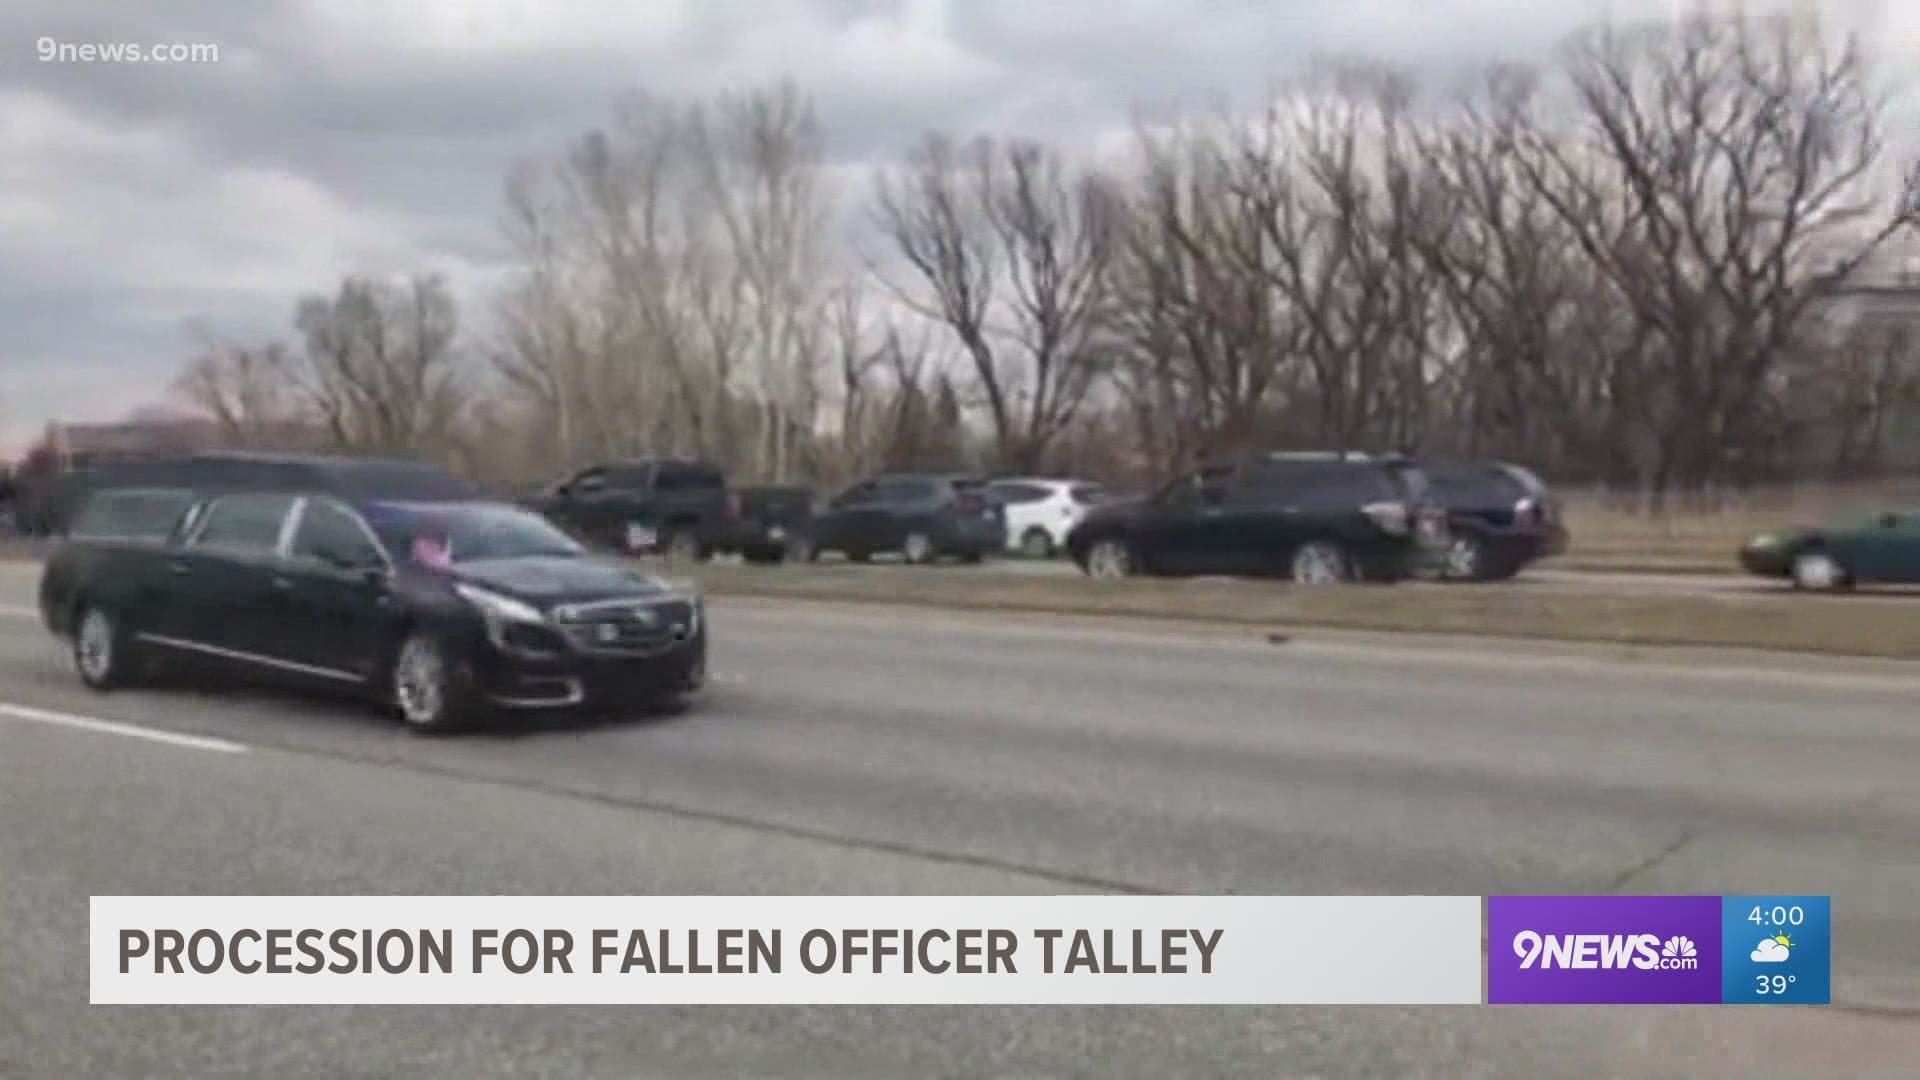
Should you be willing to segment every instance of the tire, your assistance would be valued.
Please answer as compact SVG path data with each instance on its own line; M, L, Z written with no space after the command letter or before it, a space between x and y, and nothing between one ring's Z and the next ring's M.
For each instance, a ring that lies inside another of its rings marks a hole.
M937 557L938 553L931 536L924 532L916 530L907 534L902 542L902 555L905 562L915 565L931 564Z
M783 557L785 561L796 563L813 563L818 561L819 553L807 537L791 537L788 542Z
M682 527L670 529L663 540L662 546L669 562L680 565L701 561L706 557L707 553L693 530Z
M1133 576L1139 572L1138 560L1131 544L1119 539L1102 539L1089 546L1082 568L1087 576L1096 579L1115 579Z
M1850 577L1841 562L1825 550L1815 549L1797 554L1791 564L1790 575L1796 588L1809 591L1841 591L1851 584Z
M1467 533L1457 534L1450 539L1442 555L1441 575L1446 581L1483 581L1491 578L1489 559L1485 544L1480 537Z
M442 734L458 730L471 721L474 704L472 693L455 674L444 645L437 636L425 631L415 630L404 638L397 650L389 674L393 705L401 721L408 729L421 734Z
M847 560L852 563L863 564L867 563L871 561L871 553L865 550L849 549L844 552Z
M1353 578L1352 562L1338 544L1324 541L1309 541L1296 549L1289 565L1289 577L1296 585L1313 586L1345 583Z
M135 685L143 672L138 649L125 623L106 607L89 605L82 608L75 620L71 652L76 672L84 685L98 693Z
M780 563L783 559L785 554L782 550L754 547L745 549L741 553L744 562L755 565L771 565Z
M1020 551L1023 556L1032 559L1041 560L1053 558L1054 546L1051 535L1045 530L1036 526L1028 529L1022 536L1020 542Z

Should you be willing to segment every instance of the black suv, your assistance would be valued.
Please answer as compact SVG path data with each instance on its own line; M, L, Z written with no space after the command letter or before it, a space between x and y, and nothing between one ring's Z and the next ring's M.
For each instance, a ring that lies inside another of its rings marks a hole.
M1442 578L1475 582L1511 578L1534 561L1562 553L1569 542L1558 503L1538 477L1523 467L1499 461L1461 461L1421 460L1413 462L1429 480L1433 499L1447 512L1449 540L1436 565Z
M1394 581L1406 577L1445 542L1443 517L1427 496L1425 478L1415 465L1342 454L1274 454L1213 468L1174 481L1149 498L1096 507L1068 536L1068 552L1090 577L1116 577L1142 573L1164 575L1280 575L1308 585L1351 580Z
M811 524L812 556L824 551L841 551L852 561L865 561L877 553L899 552L908 563L929 563L944 555L974 562L1005 544L1005 507L989 493L984 478L970 473L902 473L877 476L854 485L833 499Z
M103 690L139 681L159 665L202 663L306 685L358 691L385 702L409 725L424 732L452 729L486 711L652 703L692 694L704 684L707 632L699 594L676 590L618 560L599 559L536 512L489 498L429 468L400 463L288 458L231 472L222 482L158 489L118 489L93 495L45 564L39 592L40 613L51 631L71 641L74 666L85 685Z
M679 561L703 559L730 546L738 507L720 467L703 462L671 459L598 464L572 474L525 503L591 545L629 554L665 553Z

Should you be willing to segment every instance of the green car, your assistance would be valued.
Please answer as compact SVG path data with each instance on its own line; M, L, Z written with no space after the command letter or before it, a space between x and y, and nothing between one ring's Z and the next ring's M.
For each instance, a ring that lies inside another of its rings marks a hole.
M1840 590L1861 583L1920 583L1920 513L1878 511L1843 518L1826 527L1796 527L1755 536L1742 547L1739 560L1747 571L1758 576L1791 579L1797 587L1815 590Z

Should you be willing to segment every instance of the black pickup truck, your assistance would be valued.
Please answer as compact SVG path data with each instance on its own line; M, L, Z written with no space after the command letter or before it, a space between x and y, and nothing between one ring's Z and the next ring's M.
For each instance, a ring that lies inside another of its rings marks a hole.
M739 507L720 467L700 461L661 459L596 464L570 475L537 494L521 502L544 515L556 524L595 547L626 554L663 553L681 562L703 559L732 546Z
M807 562L811 559L813 519L821 507L821 497L811 488L791 484L738 488L739 512L732 545L747 563Z

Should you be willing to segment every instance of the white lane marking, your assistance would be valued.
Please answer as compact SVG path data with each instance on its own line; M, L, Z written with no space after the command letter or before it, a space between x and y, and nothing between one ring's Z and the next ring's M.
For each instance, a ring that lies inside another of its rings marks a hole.
M40 613L37 607L21 605L0 605L0 616L6 617L27 618L35 619L39 618Z
M186 748L218 753L246 753L250 748L239 743L217 738L179 733L118 722L0 702L0 717L141 739Z

